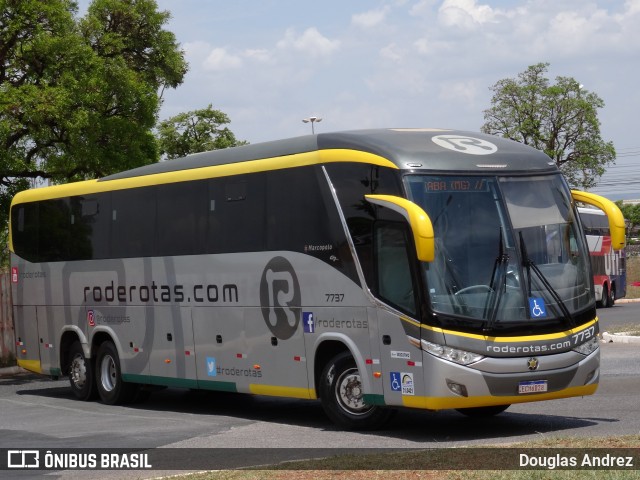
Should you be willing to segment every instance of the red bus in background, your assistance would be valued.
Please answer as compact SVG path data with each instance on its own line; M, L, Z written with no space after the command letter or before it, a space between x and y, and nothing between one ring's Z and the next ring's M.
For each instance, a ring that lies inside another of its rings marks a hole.
M614 305L616 299L626 296L626 248L616 251L611 248L611 239L608 220L605 213L601 209L579 207L578 209L585 233L588 245L594 278L595 296L599 307L610 307Z

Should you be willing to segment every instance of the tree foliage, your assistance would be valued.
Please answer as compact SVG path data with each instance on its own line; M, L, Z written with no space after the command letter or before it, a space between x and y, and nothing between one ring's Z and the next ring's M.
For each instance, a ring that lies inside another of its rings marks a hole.
M158 160L158 155L153 130L160 105L159 88L178 86L186 71L186 64L172 34L162 28L168 19L167 12L158 12L155 0L94 0L83 19L75 19L75 3L69 0L0 0L0 146L0 185L6 190L19 179L48 179L57 182L95 177Z
M161 102L163 88L179 86L188 67L172 33L164 29L170 14L159 12L155 0L93 0L84 18L76 18L77 8L73 0L0 0L0 216L0 225L6 224L9 200L12 195L37 179L61 182L98 177L158 160L158 148L153 132Z
M482 132L502 136L526 144L543 151L554 160L572 186L585 189L594 186L607 165L614 163L616 154L612 142L605 142L601 137L597 110L604 107L604 102L598 95L585 89L572 77L557 77L554 85L545 76L549 63L540 63L529 67L515 79L509 78L501 80L491 87L493 94L491 107L483 112L485 121Z
M160 123L158 129L158 138L161 154L168 159L178 158L194 153L211 150L220 149L246 144L247 142L237 140L229 128L223 126L230 122L229 117L221 111L213 109L211 104L206 108L179 114Z
M622 200L615 202L620 209L624 217L627 222L627 237L633 236L635 231L640 225L640 204L624 204Z

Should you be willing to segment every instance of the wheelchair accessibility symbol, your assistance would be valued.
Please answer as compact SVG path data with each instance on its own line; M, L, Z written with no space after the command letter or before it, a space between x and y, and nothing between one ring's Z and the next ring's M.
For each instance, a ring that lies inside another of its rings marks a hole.
M401 387L400 372L390 372L391 378L390 376L391 387L392 391L401 391Z
M397 372L390 372L390 384L392 392L401 392L403 396L406 395L415 395L414 380L413 373Z
M545 303L543 298L534 297L529 298L530 313L532 318L546 318L547 316L546 308Z

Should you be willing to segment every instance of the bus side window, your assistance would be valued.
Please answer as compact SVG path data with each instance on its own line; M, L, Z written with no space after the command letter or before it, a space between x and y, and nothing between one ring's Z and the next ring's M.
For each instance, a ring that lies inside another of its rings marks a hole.
M377 222L374 228L375 233L374 242L377 285L377 292L380 298L386 301L400 310L408 313L415 317L417 311L409 255L409 245L408 230L404 224L399 223Z
M207 181L195 181L193 182L183 182L158 186L157 199L157 226L155 252L156 256L166 256L198 254L203 252L205 242L208 204L207 199Z
M16 254L25 259L32 262L38 262L38 256L39 211L37 203L26 203L13 207L11 214L12 227L13 245Z
M84 260L108 258L109 254L109 233L111 213L109 208L111 192L96 194L70 197L71 211L71 242L66 260Z
M68 259L69 251L73 242L71 226L72 218L69 198L47 200L39 202L39 213L40 221L38 238L39 242L38 248L40 261L64 261Z
M396 171L386 168L364 164L348 163L336 163L325 166L337 194L366 282L371 286L375 285L374 276L374 267L372 239L373 235L373 223L381 209L377 209L363 198L365 194L386 194L403 196L400 180Z
M258 252L264 250L265 243L265 191L266 177L265 173L252 173L231 178L227 177L215 178L208 181L208 198L205 203L208 210L208 218L206 252L210 253Z
M152 256L154 247L154 236L156 220L156 191L154 187L136 188L114 192L112 197L111 214L111 258L127 258Z

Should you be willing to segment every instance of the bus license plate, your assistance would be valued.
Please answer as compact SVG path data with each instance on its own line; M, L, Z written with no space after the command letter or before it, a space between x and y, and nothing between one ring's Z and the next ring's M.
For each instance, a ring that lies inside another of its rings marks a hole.
M548 392L548 384L547 380L539 380L537 381L528 381L519 383L519 388L518 393L521 394L537 393L544 392Z

